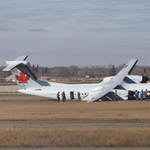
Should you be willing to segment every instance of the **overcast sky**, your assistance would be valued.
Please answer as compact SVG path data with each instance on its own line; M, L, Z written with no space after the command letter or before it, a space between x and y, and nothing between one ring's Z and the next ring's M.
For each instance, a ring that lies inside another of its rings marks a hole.
M4 66L6 60L13 60L21 55L29 55L27 60L33 64L38 64L41 66L55 67L53 66L67 66L76 65L81 66L104 65L112 64L116 66L126 63L131 59L139 59L138 65L146 65L150 66L150 0L0 0L0 66Z

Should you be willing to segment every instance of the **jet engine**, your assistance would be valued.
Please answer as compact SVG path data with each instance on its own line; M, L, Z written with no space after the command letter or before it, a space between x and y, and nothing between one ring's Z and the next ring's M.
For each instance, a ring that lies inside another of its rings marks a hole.
M141 83L147 83L148 80L149 82L149 78L147 76L143 75Z
M147 76L143 75L144 76L134 75L129 75L125 77L124 81L127 83L147 83L147 82L149 79Z
M118 100L132 100L136 98L134 96L135 92L130 90L129 91L127 90L117 90Z

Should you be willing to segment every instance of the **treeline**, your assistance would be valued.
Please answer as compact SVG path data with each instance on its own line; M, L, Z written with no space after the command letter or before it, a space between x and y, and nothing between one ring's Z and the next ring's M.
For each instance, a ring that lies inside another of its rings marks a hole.
M32 65L28 64L29 67L37 77L38 78L42 76L45 77L83 77L87 76L92 77L104 77L116 75L116 73L117 73L122 69L124 65L121 65L116 68L115 67L115 66L110 64L106 67L107 66L90 66L80 67L76 66L62 67L41 67L38 65ZM135 75L142 75L144 72L144 66L137 66L133 69L132 74ZM4 67L1 67L0 70L0 77L6 77L10 75L12 74L9 72L4 72L2 71ZM148 66L145 67L147 77L150 77L150 67Z

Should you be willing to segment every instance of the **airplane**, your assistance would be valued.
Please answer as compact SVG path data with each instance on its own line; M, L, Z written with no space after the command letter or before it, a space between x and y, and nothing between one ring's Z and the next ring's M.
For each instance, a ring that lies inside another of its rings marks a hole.
M5 71L11 71L19 87L18 92L31 95L43 97L53 99L57 99L57 93L60 92L60 99L62 99L62 97L61 93L65 91L65 96L66 100L78 100L90 102L101 101L112 101L114 98L114 93L116 89L117 91L117 98L118 100L122 100L135 99L134 95L134 91L136 90L141 91L142 89L145 90L147 89L150 90L150 84L146 83L149 79L148 77L144 76L134 75L130 75L138 60L134 59L130 60L122 69L120 72L118 72L116 76L105 77L102 82L98 83L90 84L66 84L58 83L43 81L38 80L31 70L30 70L28 66L28 62L26 60L28 56L29 55L24 55L26 56L21 56L16 59L13 61L6 61L6 65L8 65L2 70Z

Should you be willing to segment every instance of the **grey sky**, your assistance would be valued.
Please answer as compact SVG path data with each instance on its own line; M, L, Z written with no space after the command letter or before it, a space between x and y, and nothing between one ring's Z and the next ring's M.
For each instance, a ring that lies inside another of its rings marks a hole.
M0 66L5 65L5 60L12 60L21 55L29 54L28 60L33 64L38 64L41 66L47 66L51 67L56 66L68 66L72 65L85 66L114 64L116 66L125 63L134 58L139 59L139 65L150 65L150 1L148 0L12 0L14 1L6 0L0 0L0 53Z

